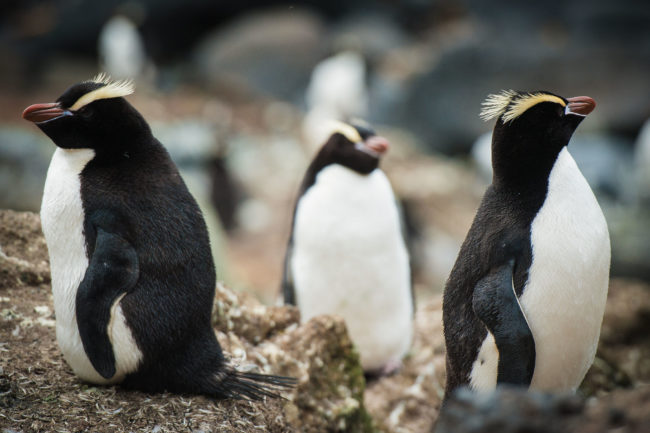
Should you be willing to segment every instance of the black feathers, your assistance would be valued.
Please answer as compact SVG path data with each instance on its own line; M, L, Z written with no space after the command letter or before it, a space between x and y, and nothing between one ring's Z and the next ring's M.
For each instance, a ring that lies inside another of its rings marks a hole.
M292 378L237 372L227 363L212 327L211 314L216 284L216 274L206 226L202 213L163 146L154 138L144 118L122 97L134 91L129 82L112 82L104 77L75 85L63 94L57 104L33 106L25 112L36 121L42 117L33 114L55 105L56 112L65 111L64 115L36 124L60 147L66 149L93 149L94 155L79 174L83 227L74 227L83 233L88 264L84 277L76 292L76 319L84 350L96 371L106 379L125 377L121 385L129 388L155 392L164 390L181 393L202 393L218 398L243 398L258 399L277 396L274 391L296 385ZM114 312L119 306L126 326L112 326ZM120 353L129 360L119 363ZM65 233L53 239L65 239Z

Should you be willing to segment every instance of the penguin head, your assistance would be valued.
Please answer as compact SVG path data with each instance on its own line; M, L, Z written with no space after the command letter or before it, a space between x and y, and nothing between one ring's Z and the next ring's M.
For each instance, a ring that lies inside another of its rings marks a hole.
M26 108L23 113L23 118L33 122L59 147L66 149L92 149L99 153L108 154L121 151L151 134L149 127L143 117L123 97L133 93L134 87L130 81L112 81L103 73L94 78L71 86L53 103L34 104Z
M377 135L370 127L355 123L333 122L331 134L319 152L316 158L322 167L329 164L339 164L357 172L361 174L368 174L377 168L380 160L388 149L389 145L386 139Z
M584 96L565 98L546 91L526 92L508 90L494 95L489 95L483 105L481 116L484 120L497 119L493 134L492 145L492 162L495 176L504 176L513 175L519 179L536 175L537 169L548 171L564 146L566 146L575 130L581 122L595 107L596 103L592 98Z

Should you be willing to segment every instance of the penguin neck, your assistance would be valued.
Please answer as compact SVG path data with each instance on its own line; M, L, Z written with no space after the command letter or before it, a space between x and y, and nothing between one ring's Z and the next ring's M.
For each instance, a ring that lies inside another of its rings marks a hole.
M535 154L520 156L515 163L506 159L493 156L493 178L492 183L495 189L518 193L534 191L540 190L545 192L547 188L549 176L561 150L565 148L564 146L558 153Z
M131 136L127 139L115 141L95 150L97 162L112 164L119 162L125 159L130 159L146 153L150 152L157 142L149 130L143 133Z
M331 150L326 146L320 149L320 150L310 164L306 172L301 185L300 192L301 195L315 183L318 173L329 165L336 163L331 156Z

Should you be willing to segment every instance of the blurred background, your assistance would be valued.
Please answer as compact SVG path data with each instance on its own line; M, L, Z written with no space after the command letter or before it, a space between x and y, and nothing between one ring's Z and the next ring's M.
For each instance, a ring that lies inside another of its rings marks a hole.
M551 2L411 0L401 1L260 1L219 2L208 0L103 0L28 0L2 2L0 13L0 208L38 211L47 168L54 146L37 128L21 119L22 110L32 103L53 101L69 86L105 70L115 78L134 78L137 92L127 98L143 115L179 166L184 177L207 215L220 278L235 288L251 291L265 303L274 303L278 297L282 265L295 198L304 171L321 142L324 119L358 117L368 121L393 144L382 165L403 205L414 262L416 289L421 299L440 293L486 186L490 183L489 134L494 123L479 120L480 104L487 95L504 89L548 90L566 97L588 95L599 103L596 109L578 129L569 148L598 197L609 224L613 251L612 275L650 281L650 6L646 0L582 0Z

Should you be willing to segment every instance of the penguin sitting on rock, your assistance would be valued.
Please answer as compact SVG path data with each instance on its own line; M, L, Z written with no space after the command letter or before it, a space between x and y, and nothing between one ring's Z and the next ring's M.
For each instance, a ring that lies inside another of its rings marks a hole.
M51 161L45 184L41 212L42 227L49 250L57 340L66 361L82 380L96 384L116 384L143 391L205 394L217 398L239 398L260 399L294 383L290 378L237 371L227 363L211 325L211 317L216 275L205 222L197 204L189 192L164 147L154 138L146 121L124 98L133 92L133 85L126 81L115 82L101 74L93 79L72 86L54 103L30 105L23 113L24 118L35 123L57 146Z
M363 369L370 376L388 374L400 367L402 358L410 348L413 331L413 303L409 257L403 235L398 207L390 183L378 165L388 148L388 140L376 135L369 127L335 122L332 126L333 132L310 164L304 177L294 211L292 229L285 259L283 286L284 303L298 306L303 321L322 314L335 314L344 318L352 340L358 348Z
M608 289L610 260L610 241L606 221L594 195L567 148L571 136L581 122L595 107L594 99L585 96L566 99L548 92L525 92L505 91L487 98L481 115L484 120L497 118L492 141L493 179L485 194L445 287L443 302L443 312L447 373L446 396L463 384L474 390L493 390L497 384L510 384L548 391L574 391L582 381L595 356Z

